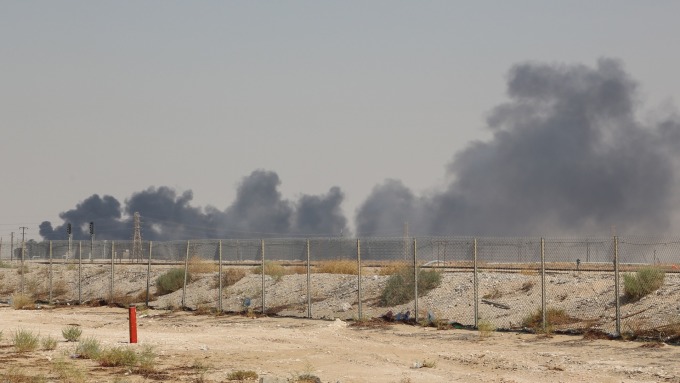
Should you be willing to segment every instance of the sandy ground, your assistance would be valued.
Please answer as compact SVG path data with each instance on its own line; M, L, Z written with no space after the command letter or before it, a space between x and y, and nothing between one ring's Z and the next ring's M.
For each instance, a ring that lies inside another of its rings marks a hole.
M680 382L680 348L676 346L602 339L588 340L580 336L557 335L549 337L519 333L493 333L490 337L481 339L478 332L467 330L442 330L400 324L381 327L354 327L343 321L315 320L291 318L249 318L242 316L197 315L190 312L154 310L138 312L138 344L129 345L127 309L104 307L67 307L33 310L15 310L7 306L0 306L0 330L4 332L0 345L0 376L11 382L7 377L22 375L44 376L47 381L58 381L55 364L64 363L83 373L87 382L130 382L157 381L180 382L224 382L231 371L252 369L268 382L286 382L303 373L315 374L324 382L603 382ZM120 368L100 367L95 361L71 358L76 344L64 342L60 331L68 325L79 325L83 331L82 337L95 337L105 346L141 347L151 344L158 354L155 375L144 377ZM10 339L17 329L29 330L43 337L49 335L60 340L56 350L16 353Z

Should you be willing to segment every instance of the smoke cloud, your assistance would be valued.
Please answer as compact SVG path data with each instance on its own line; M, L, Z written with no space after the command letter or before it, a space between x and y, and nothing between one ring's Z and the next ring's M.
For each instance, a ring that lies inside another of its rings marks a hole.
M113 197L94 195L79 203L76 208L60 214L63 224L55 228L47 220L40 225L40 235L47 240L67 239L66 222L72 223L74 239L89 239L89 221L95 222L96 239L133 239L133 214L138 211L142 219L142 235L145 240L171 240L213 238L253 238L283 236L335 236L347 231L347 221L342 213L341 204L345 196L338 187L332 187L327 194L318 196L303 195L295 202L283 199L278 189L281 182L277 174L270 171L256 170L242 180L238 188L235 201L223 211L211 206L204 208L190 206L194 195L191 190L178 194L174 189L164 186L150 188L132 195L123 206Z
M655 126L646 126L637 120L637 85L625 72L618 61L602 58L595 68L578 65L551 65L530 63L514 66L509 73L507 93L510 101L495 108L488 118L488 126L493 132L492 140L474 142L457 154L447 168L449 183L445 190L417 199L402 185L389 181L375 189L357 213L358 235L376 235L401 232L403 223L409 220L412 232L421 234L492 235L527 235L549 234L558 235L608 233L613 224L619 230L635 233L662 233L668 231L675 199L676 171L680 126L676 121L665 121Z
M446 168L447 183L442 187L419 196L398 180L389 179L377 185L357 210L355 220L356 234L360 236L400 236L407 222L412 235L604 235L614 224L619 233L665 233L673 226L673 209L680 201L677 194L680 145L680 124L675 117L652 123L640 122L637 86L618 61L603 58L595 66L528 63L516 65L509 71L507 85L508 101L492 110L487 119L492 139L473 142L457 154ZM191 207L192 191L179 193L168 187L153 187L134 194L121 205L114 197L94 195L59 216L65 222L54 229L50 222L43 222L39 233L46 239L64 239L66 221L73 224L75 238L87 238L87 222L96 221L98 239L132 239L132 214L138 211L142 217L143 238L151 240L172 240L200 238L246 238L280 236L326 236L349 235L347 221L341 209L344 194L339 187L333 187L324 195L303 195L294 201L283 199L278 189L281 181L274 171L256 170L241 181L234 202L223 210L213 207Z

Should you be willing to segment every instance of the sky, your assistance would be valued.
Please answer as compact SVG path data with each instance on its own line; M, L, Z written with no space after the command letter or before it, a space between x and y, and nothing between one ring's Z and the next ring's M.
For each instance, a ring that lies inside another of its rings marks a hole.
M240 221L231 236L314 234L341 235L337 231L370 235L400 235L404 217L375 212L391 224L381 229L367 217L384 188L404 191L414 204L412 232L426 234L534 234L537 227L558 233L581 233L576 226L607 234L613 224L626 229L626 219L647 209L647 204L619 217L605 209L583 220L556 218L548 223L527 216L531 226L491 225L493 216L468 227L421 223L428 210L451 212L451 216L485 216L473 208L447 210L434 202L461 194L465 207L489 202L472 200L464 185L495 188L495 184L464 182L476 163L491 176L506 159L477 160L470 154L475 145L493 154L503 149L494 118L510 132L524 131L498 109L505 105L519 114L527 97L535 103L543 97L514 86L542 70L562 79L556 87L568 87L570 76L614 78L626 88L627 120L641 131L652 130L677 116L680 88L677 14L680 3L669 1L517 1L390 1L192 2L170 1L1 1L0 6L0 154L4 173L0 196L0 236L5 243L25 225L27 238L42 239L39 226L49 220L55 231L65 223L60 214L77 208L94 195L114 197L129 228L126 200L160 193L197 215L194 226ZM625 169L659 163L665 172L644 180L656 183L673 178L650 197L641 189L635 198L666 201L652 206L652 211L672 211L676 162L651 151L647 162L634 160ZM271 225L268 212L258 218L267 228L252 223L253 201L245 214L239 207L262 183L280 193L267 211L296 223L282 226ZM673 226L674 218L659 213L628 230L656 231ZM305 200L308 206L334 205L324 210L333 222L310 229L315 221L302 213ZM148 222L158 219L158 231L171 232L158 216L141 217ZM588 195L575 211L590 212ZM617 208L629 206L634 197L623 196ZM90 220L86 214L75 214L81 224ZM563 209L547 213L561 215L570 209L568 202ZM217 218L204 218L208 211L218 211ZM576 98L590 93L576 88ZM645 142L660 138L650 133Z

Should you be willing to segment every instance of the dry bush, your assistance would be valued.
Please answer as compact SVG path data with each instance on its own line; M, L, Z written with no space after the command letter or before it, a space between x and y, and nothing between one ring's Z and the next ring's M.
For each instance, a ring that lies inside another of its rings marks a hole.
M26 309L31 309L35 307L33 298L29 295L17 293L17 294L12 295L12 306L15 310Z
M496 329L496 328L492 322L486 319L482 319L478 321L477 328L479 332L479 337L482 338L487 338L491 336L492 334Z
M185 277L185 273L184 269L175 268L167 271L156 279L156 294L157 296L168 294L183 288ZM186 277L187 283L191 280L191 273L187 273Z
M643 297L659 289L663 285L665 277L665 272L659 268L650 266L639 269L635 274L624 274L624 288L625 296L631 303L639 300Z
M320 262L315 269L315 273L339 274L358 275L358 265L356 261L345 259L338 260L332 260Z
M264 274L269 276L277 282L281 280L283 276L288 274L286 270L280 263L271 261L264 261ZM252 271L253 274L262 274L263 270L262 265L253 268Z
M57 297L65 295L68 291L68 287L67 283L64 279L60 279L53 282L52 288L53 292L53 297Z
M553 327L579 322L579 320L568 315L564 309L548 308L546 315L546 325L545 332L551 332ZM542 324L542 311L540 308L531 314L523 319L522 325L527 328L533 329L535 332L540 333L544 331Z
M415 287L414 272L412 267L403 267L398 271L387 279L386 284L379 298L379 304L384 307L395 306L409 302L414 299ZM435 269L428 270L420 269L418 273L418 296L426 295L430 291L438 287L441 282L441 272Z
M204 259L196 255L194 255L189 259L188 263L188 267L189 273L201 274L202 273L211 273L219 271L219 265L215 262Z
M222 282L222 287L225 288L231 286L235 284L246 276L246 270L239 268L228 268L224 270L221 276ZM215 276L214 286L212 287L219 288L219 280L220 276L219 274Z
M20 353L32 351L38 349L40 342L40 338L29 330L19 329L13 335L12 339L12 343L16 351Z
M258 379L258 375L255 371L249 370L237 370L231 372L227 375L226 379L230 381L247 381L251 380L254 381Z

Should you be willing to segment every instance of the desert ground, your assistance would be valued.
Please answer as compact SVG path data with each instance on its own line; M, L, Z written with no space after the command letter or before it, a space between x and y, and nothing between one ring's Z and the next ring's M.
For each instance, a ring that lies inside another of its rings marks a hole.
M186 311L142 310L137 312L138 344L129 344L128 310L123 308L71 306L18 311L6 305L0 308L0 330L4 333L0 345L0 380L4 382L79 382L226 382L230 373L240 370L255 371L263 382L291 382L301 375L318 377L321 382L586 382L680 382L680 347L665 344L603 339L587 339L582 336L554 335L549 336L511 332L495 332L483 338L478 331L455 329L446 330L403 324L357 326L341 320L315 320L295 318L250 317L239 315L209 315ZM83 338L95 338L105 347L130 347L137 350L151 345L157 356L151 373L142 374L124 367L103 367L93 360L75 358L76 343L65 341L60 331L68 326L80 326ZM28 330L42 337L50 336L58 340L56 349L18 353L12 345L12 336L19 329Z

